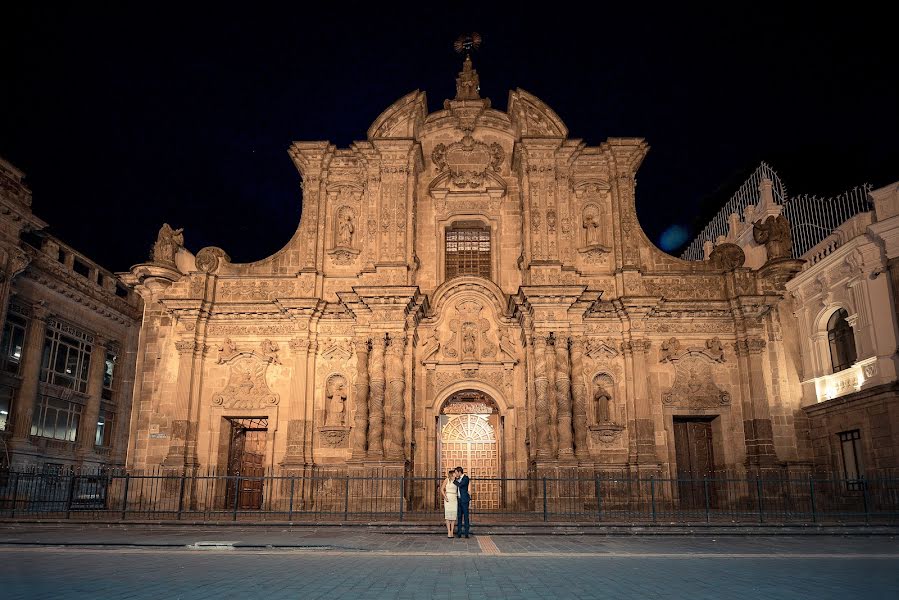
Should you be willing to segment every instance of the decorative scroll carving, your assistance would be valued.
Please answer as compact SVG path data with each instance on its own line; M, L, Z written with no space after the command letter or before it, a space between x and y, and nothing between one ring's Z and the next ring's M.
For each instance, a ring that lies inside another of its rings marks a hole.
M314 281L308 278L301 279L291 278L265 280L253 279L227 280L219 282L218 299L222 301L241 302L268 301L279 298L305 297L312 294Z
M745 254L741 247L735 244L729 243L722 243L715 247L710 254L710 260L714 266L725 271L732 271L738 267L742 267L745 262Z
M207 247L202 249L197 253L195 261L197 269L205 273L214 273L219 267L222 262L230 262L230 258L226 252L222 249L217 247Z
M252 354L243 354L231 362L228 383L222 391L215 394L212 399L213 404L227 408L261 408L279 404L279 395L272 392L267 385L265 377L268 366L270 362Z
M476 369L466 369L447 371L438 371L435 375L435 391L439 392L448 386L459 381L461 379L475 379L483 381L492 385L498 389L502 388L504 383L503 378L503 370L495 368L478 368Z
M445 406L442 411L443 414L493 414L494 411L492 407L482 402L453 402Z
M346 447L349 434L349 428L336 426L326 427L319 428L319 432L323 445L334 448Z

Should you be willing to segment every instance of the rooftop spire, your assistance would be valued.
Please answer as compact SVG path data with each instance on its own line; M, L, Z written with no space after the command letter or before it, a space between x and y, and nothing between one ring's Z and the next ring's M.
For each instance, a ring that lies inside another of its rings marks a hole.
M454 42L454 49L459 53L465 53L465 57L462 70L456 80L456 90L457 88L456 100L479 100L479 78L477 72L473 67L470 55L471 51L477 49L481 43L481 37L478 33L474 32L473 33L461 36Z

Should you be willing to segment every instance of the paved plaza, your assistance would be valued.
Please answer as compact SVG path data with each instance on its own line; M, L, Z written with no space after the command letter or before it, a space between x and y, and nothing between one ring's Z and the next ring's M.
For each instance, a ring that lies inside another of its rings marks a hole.
M437 534L384 532L362 528L137 528L82 526L55 527L22 525L0 527L0 588L5 599L82 598L284 599L451 598L693 598L816 598L895 598L899 593L899 544L894 536L765 536L759 535L703 536L507 535L495 533L450 540Z

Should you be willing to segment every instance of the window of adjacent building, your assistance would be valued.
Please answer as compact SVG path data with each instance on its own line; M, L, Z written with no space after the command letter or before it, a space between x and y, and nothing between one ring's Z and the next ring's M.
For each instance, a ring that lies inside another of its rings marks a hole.
M90 335L67 324L54 319L48 322L42 360L41 381L84 392L86 391L92 348L91 343L92 339Z
M24 317L10 312L7 316L7 320L4 326L2 336L2 341L0 341L0 358L2 370L14 374L18 374L22 358L27 321Z
M106 353L104 368L103 381L102 398L110 401L113 397L113 390L115 370L117 359L117 353L113 350L108 350Z
M0 385L0 431L6 430L10 423L10 416L12 401L14 395L15 389L9 386L4 385Z
M861 478L860 449L860 430L852 430L839 433L840 446L845 480L849 490L861 490L863 485Z
M833 371L835 373L850 367L855 362L857 357L853 331L847 320L848 314L845 309L840 309L831 316L828 322L827 330Z
M98 417L95 441L95 446L106 447L111 447L114 427L115 413L107 410L101 410Z
M491 275L491 235L489 227L479 222L459 222L446 230L445 249L445 279L448 280L458 276L467 275L473 275L489 279Z
M52 397L41 395L36 406L31 429L31 435L40 437L75 442L82 411L82 406L76 403Z

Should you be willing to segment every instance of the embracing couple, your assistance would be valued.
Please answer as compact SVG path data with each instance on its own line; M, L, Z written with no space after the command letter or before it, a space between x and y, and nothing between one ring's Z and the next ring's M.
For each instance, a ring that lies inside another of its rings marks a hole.
M441 487L443 497L448 538L455 536L469 538L470 527L469 506L471 498L469 492L469 478L461 466L453 470L449 470L446 478Z

